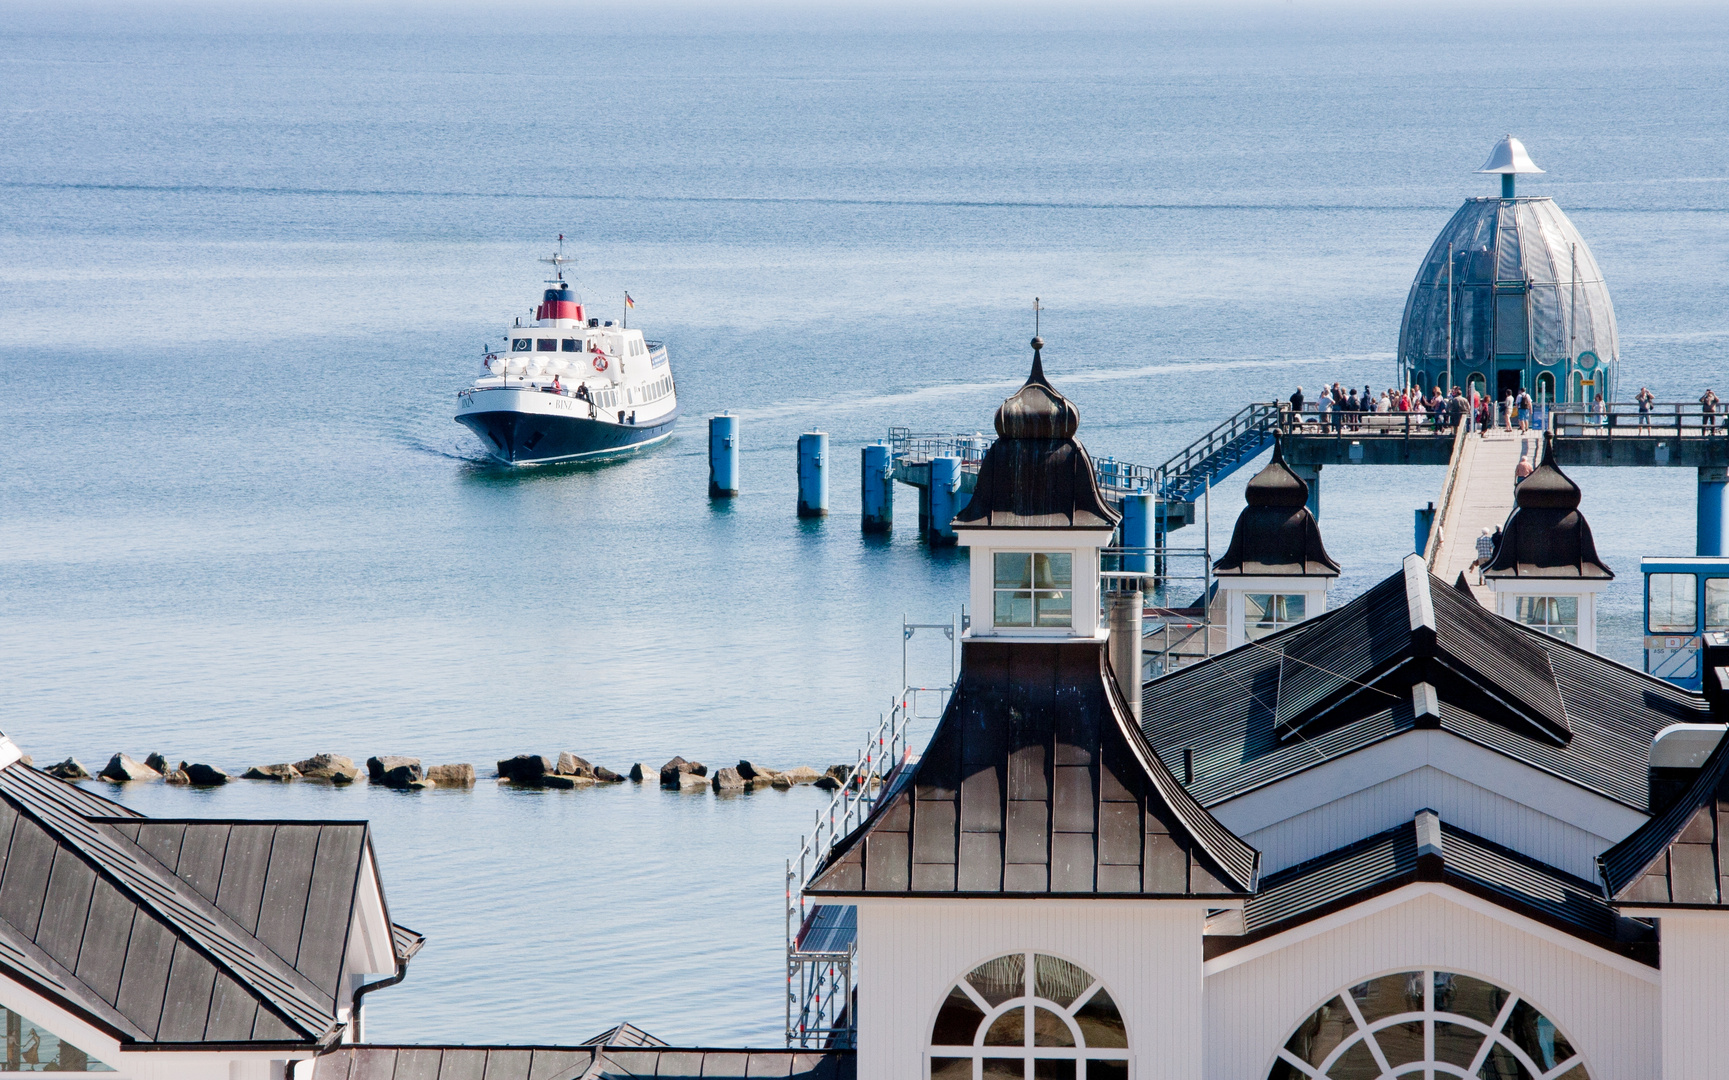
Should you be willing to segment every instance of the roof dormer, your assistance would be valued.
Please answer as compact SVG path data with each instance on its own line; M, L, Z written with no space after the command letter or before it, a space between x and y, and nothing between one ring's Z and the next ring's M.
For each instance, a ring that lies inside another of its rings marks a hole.
M998 408L994 422L999 437L984 457L970 503L953 519L958 542L971 549L971 604L978 614L969 633L978 637L1033 640L1105 637L1099 614L1099 551L1109 544L1120 517L1099 492L1093 463L1075 434L1079 421L1078 409L1046 380L1040 356L1043 341L1035 336L1033 366L1025 385Z
M1339 565L1326 553L1316 521L1308 506L1309 485L1284 462L1281 440L1276 438L1272 459L1248 484L1245 493L1247 505L1238 518L1228 551L1213 567L1226 612L1226 647L1234 648L1319 615L1324 611L1328 589L1339 573Z

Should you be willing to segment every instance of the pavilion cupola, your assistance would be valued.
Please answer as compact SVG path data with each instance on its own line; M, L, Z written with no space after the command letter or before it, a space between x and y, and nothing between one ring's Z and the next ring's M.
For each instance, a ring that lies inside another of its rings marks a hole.
M999 437L984 457L970 503L953 519L958 542L971 549L971 605L977 613L969 634L1003 640L1101 639L1106 635L1099 618L1099 552L1109 544L1120 516L1101 495L1090 456L1075 436L1079 422L1079 410L1047 381L1041 364L1042 339L1034 337L1032 370L1024 385L998 408L994 424Z
M1339 573L1339 565L1326 553L1315 517L1308 508L1308 484L1285 463L1281 441L1276 439L1272 459L1246 486L1247 505L1238 518L1228 550L1213 568L1226 614L1226 644L1229 649L1266 636L1320 614L1325 608L1328 590Z
M1596 651L1596 599L1614 578L1613 573L1599 558L1589 524L1579 510L1582 491L1553 461L1546 444L1543 461L1515 490L1515 508L1504 525L1501 541L1482 577L1495 596L1494 610L1505 617L1586 649Z

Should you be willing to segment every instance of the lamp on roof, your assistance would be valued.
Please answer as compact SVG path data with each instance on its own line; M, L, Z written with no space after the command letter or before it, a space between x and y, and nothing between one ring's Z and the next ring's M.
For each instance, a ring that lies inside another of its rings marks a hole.
M1494 147L1484 165L1477 171L1481 173L1500 174L1502 178L1502 199L1515 198L1515 176L1521 174L1541 174L1545 171L1538 167L1529 156L1522 142L1507 133Z

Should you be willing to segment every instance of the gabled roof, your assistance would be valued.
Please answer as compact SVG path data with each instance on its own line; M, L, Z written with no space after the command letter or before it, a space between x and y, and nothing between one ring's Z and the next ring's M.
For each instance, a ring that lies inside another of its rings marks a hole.
M1625 918L1613 910L1593 884L1441 821L1433 811L1423 810L1410 821L1320 857L1269 876L1243 909L1244 935L1207 937L1206 950L1209 959L1419 880L1446 883L1592 943L1656 966L1656 936L1649 924Z
M995 896L1066 895L1181 896L1249 893L1254 887L1259 855L1198 805L1138 736L1107 669L1103 644L1091 641L1042 643L965 640L955 692L923 756L886 789L873 814L829 855L805 891L812 895Z
M1649 810L1648 754L1654 734L1670 724L1711 722L1709 708L1700 696L1495 615L1430 576L1420 557L1410 556L1404 568L1348 603L1296 626L1150 682L1143 689L1142 728L1147 740L1173 767L1191 752L1194 780L1187 785L1203 805L1211 806L1417 727L1440 728L1637 809Z
M664 1047L669 1044L629 1022L622 1022L598 1035L585 1040L579 1045L588 1046L623 1047L631 1048L642 1047Z
M1618 904L1691 908L1729 907L1729 889L1723 881L1729 867L1722 865L1725 831L1729 829L1729 738L1723 738L1684 794L1668 808L1598 857L1607 897Z
M994 423L1000 437L985 454L970 502L953 519L953 528L1114 528L1121 515L1107 503L1098 488L1095 470L1084 446L1074 438L1079 422L1078 409L1045 380L1039 353L1043 341L1034 338L1034 364L1025 385L999 407Z
M17 762L0 770L0 964L7 974L82 1016L124 1043L308 1045L327 1041L338 1033L337 998L363 860L371 849L365 822L224 822L153 820Z
M1599 559L1589 525L1578 508L1583 497L1579 488L1553 461L1551 448L1546 444L1542 463L1515 488L1516 506L1506 522L1500 543L1483 575L1487 578L1591 579L1612 580L1615 574Z
M1309 485L1286 464L1282 450L1282 439L1275 435L1274 451L1268 464L1248 482L1245 493L1247 505L1238 517L1228 550L1214 565L1214 573L1221 576L1337 576L1340 566L1325 552L1317 523L1307 506Z
M684 1080L713 1077L758 1077L791 1080L852 1080L858 1075L853 1051L814 1051L784 1049L737 1049L653 1047L455 1046L369 1045L336 1049L317 1058L312 1080L634 1080L639 1077Z

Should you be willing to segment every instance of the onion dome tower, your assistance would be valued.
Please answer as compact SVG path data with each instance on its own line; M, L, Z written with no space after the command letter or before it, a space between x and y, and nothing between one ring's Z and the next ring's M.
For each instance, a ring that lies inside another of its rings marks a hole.
M1397 362L1405 384L1430 388L1444 382L1501 396L1525 388L1538 402L1612 400L1619 353L1615 316L1603 275L1579 231L1550 197L1515 194L1516 176L1542 173L1517 139L1509 135L1497 143L1480 172L1501 176L1501 196L1468 199L1437 236L1411 286L1400 331Z
M1108 633L1099 626L1096 559L1118 519L1099 493L1087 452L1074 437L1079 411L1049 384L1035 351L1032 374L996 413L1000 439L987 451L971 502L954 520L960 543L970 547L976 617L962 638L958 682L923 754L889 775L869 815L823 859L804 894L857 906L858 956L880 976L859 982L855 1008L874 1023L859 1030L859 1076L933 1076L924 1047L957 1041L937 1011L951 998L948 977L926 983L900 976L913 970L964 974L979 965L979 928L988 924L996 952L1061 954L1101 966L1114 956L1142 966L1157 957L1151 994L1111 989L1123 1014L1139 1016L1143 1043L1182 1063L1181 1075L1200 1075L1204 957L1200 945L1209 915L1238 906L1257 886L1259 854L1205 810L1149 746L1109 667ZM1015 1053L989 1042L945 1051L945 1075L977 1075L977 1058ZM1089 1062L1088 1074L1127 1075ZM1020 1053L1035 1058L1031 1035Z
M1236 522L1229 548L1213 568L1226 612L1226 648L1234 648L1324 612L1328 589L1339 574L1339 565L1326 553L1316 520L1307 505L1309 485L1284 462L1281 440L1276 437L1272 459L1246 486L1247 505Z
M1579 508L1582 490L1554 464L1546 444L1543 462L1517 487L1515 508L1505 523L1501 541L1482 577L1495 595L1495 610L1503 616L1589 650L1596 650L1596 598L1615 576L1600 560L1589 525Z

